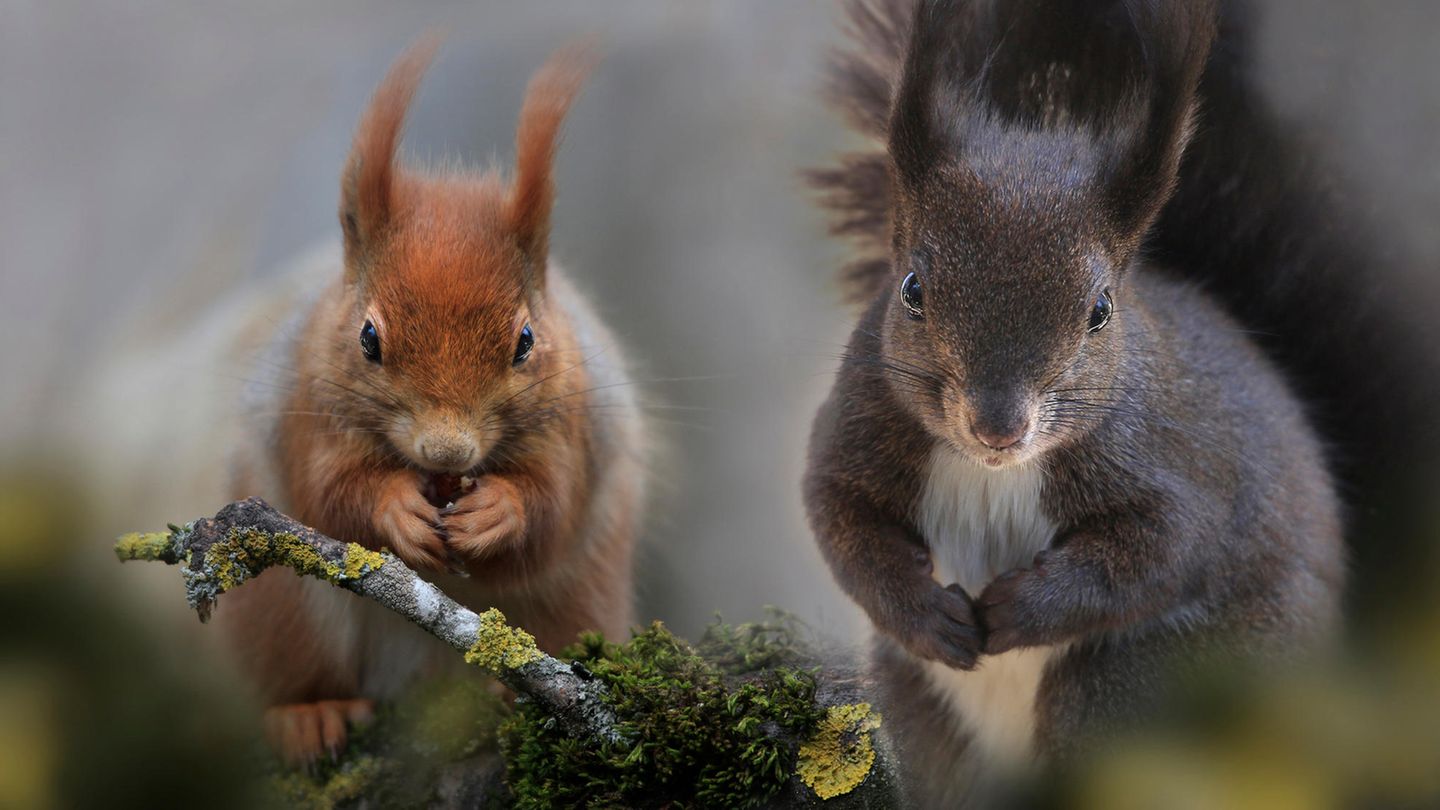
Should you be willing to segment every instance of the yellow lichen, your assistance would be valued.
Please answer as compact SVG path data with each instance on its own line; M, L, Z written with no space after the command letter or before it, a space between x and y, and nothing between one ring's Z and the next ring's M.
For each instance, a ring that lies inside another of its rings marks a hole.
M385 555L380 552L370 550L354 543L348 543L347 547L342 574L345 579L355 579L381 567L386 561Z
M226 539L211 546L206 552L205 560L220 591L232 589L265 568L274 565L284 565L299 573L335 583L358 578L380 567L386 560L382 553L370 551L353 543L348 544L342 566L334 564L294 534L284 533L269 533L257 530L232 529Z
M123 561L135 560L156 561L172 550L171 535L166 532L137 533L133 532L124 535L116 541L115 552L118 558Z
M876 758L871 734L881 723L880 715L872 711L868 702L830 707L813 737L799 748L797 772L803 782L824 801L850 792L862 783L869 774Z
M537 646L534 638L526 631L508 625L504 616L499 610L492 608L479 615L480 623L477 632L477 640L465 654L464 660L494 674L511 670L545 657Z

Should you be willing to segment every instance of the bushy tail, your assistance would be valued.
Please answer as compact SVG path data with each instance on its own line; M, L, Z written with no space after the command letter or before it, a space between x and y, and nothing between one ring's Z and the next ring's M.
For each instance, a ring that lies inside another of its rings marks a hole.
M1222 7L1222 30L1200 85L1201 119L1183 162L1178 190L1150 234L1150 255L1201 282L1238 317L1290 378L1331 447L1334 468L1350 506L1356 596L1374 604L1395 599L1394 584L1416 580L1414 570L1435 545L1421 512L1434 497L1425 489L1428 470L1437 458L1436 395L1440 390L1440 361L1412 280L1406 281L1380 223L1367 221L1367 205L1355 189L1344 188L1340 167L1328 166L1305 132L1283 125L1260 94L1252 60L1248 0L1227 0Z
M845 298L855 304L872 299L889 276L891 183L889 161L884 146L888 136L892 99L903 69L915 0L843 0L851 45L833 53L828 69L827 97L845 116L853 128L874 141L874 149L842 155L836 166L811 170L805 174L809 183L821 193L821 204L832 213L831 233L854 240L857 257L841 269Z

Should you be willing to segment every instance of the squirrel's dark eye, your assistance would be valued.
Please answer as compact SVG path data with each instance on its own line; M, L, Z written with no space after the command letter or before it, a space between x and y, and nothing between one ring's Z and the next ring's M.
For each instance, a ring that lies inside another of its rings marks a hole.
M923 319L923 290L918 276L912 271L905 276L901 286L901 299L910 317L914 319Z
M381 351L380 340L376 329L370 320L366 320L361 330L359 339L362 351L366 359L377 364L381 363Z
M1095 333L1102 329L1110 320L1113 310L1113 305L1108 289L1095 300L1089 319L1088 332Z
M512 362L512 366L518 366L524 363L530 355L534 346L534 338L532 330L528 322L522 329L519 337Z

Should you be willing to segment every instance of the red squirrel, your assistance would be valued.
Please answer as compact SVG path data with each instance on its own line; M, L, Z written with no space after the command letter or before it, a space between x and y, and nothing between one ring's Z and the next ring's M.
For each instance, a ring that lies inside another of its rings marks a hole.
M341 183L342 265L324 270L326 285L301 304L271 342L259 370L283 369L251 392L249 409L262 427L258 438L238 449L233 496L261 495L285 512L333 537L391 551L471 609L499 608L552 652L590 628L619 637L632 622L632 551L644 494L644 433L616 342L548 256L554 161L561 125L591 61L582 47L561 50L532 79L519 117L514 173L508 178L496 171L423 173L400 164L397 155L407 108L437 45L415 45L389 70L360 122ZM454 660L452 652L349 593L275 569L237 591L217 616L227 625L236 653L269 705L267 729L288 760L305 760L344 745L347 723L368 716L373 700L393 695L410 680Z
M1008 776L1069 757L1147 715L1175 685L1175 663L1196 658L1251 666L1321 648L1338 627L1343 568L1341 508L1319 437L1281 371L1209 293L1146 258L1140 248L1172 193L1196 116L1196 90L1216 29L1215 7L1208 0L1072 2L1068 0L851 0L860 47L837 62L836 89L853 123L884 146L811 176L839 216L836 231L857 237L868 251L845 271L852 297L864 305L831 395L816 418L804 488L811 527L840 586L867 612L877 633L872 661L885 727L905 766L910 803L929 807L995 807Z

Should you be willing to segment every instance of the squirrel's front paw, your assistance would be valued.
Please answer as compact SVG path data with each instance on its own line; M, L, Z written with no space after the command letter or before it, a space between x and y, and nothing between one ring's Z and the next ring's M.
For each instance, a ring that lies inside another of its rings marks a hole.
M389 547L406 565L418 570L445 570L449 564L439 512L426 498L422 490L423 481L419 475L410 471L401 471L390 476L382 483L373 517L374 524L386 541Z
M1037 624L1030 615L1028 593L1034 586L1039 575L1035 568L1011 570L1000 575L989 584L976 600L978 618L985 631L984 653L994 655L1019 647L1037 646L1046 642L1039 634Z
M976 623L970 598L957 583L943 588L936 584L926 595L921 608L900 640L909 652L924 659L939 661L953 668L968 670L974 668L981 648L981 636Z
M479 558L522 540L526 530L526 517L523 500L517 487L502 477L487 476L480 478L474 489L442 513L443 526L450 548L460 555L471 558Z

